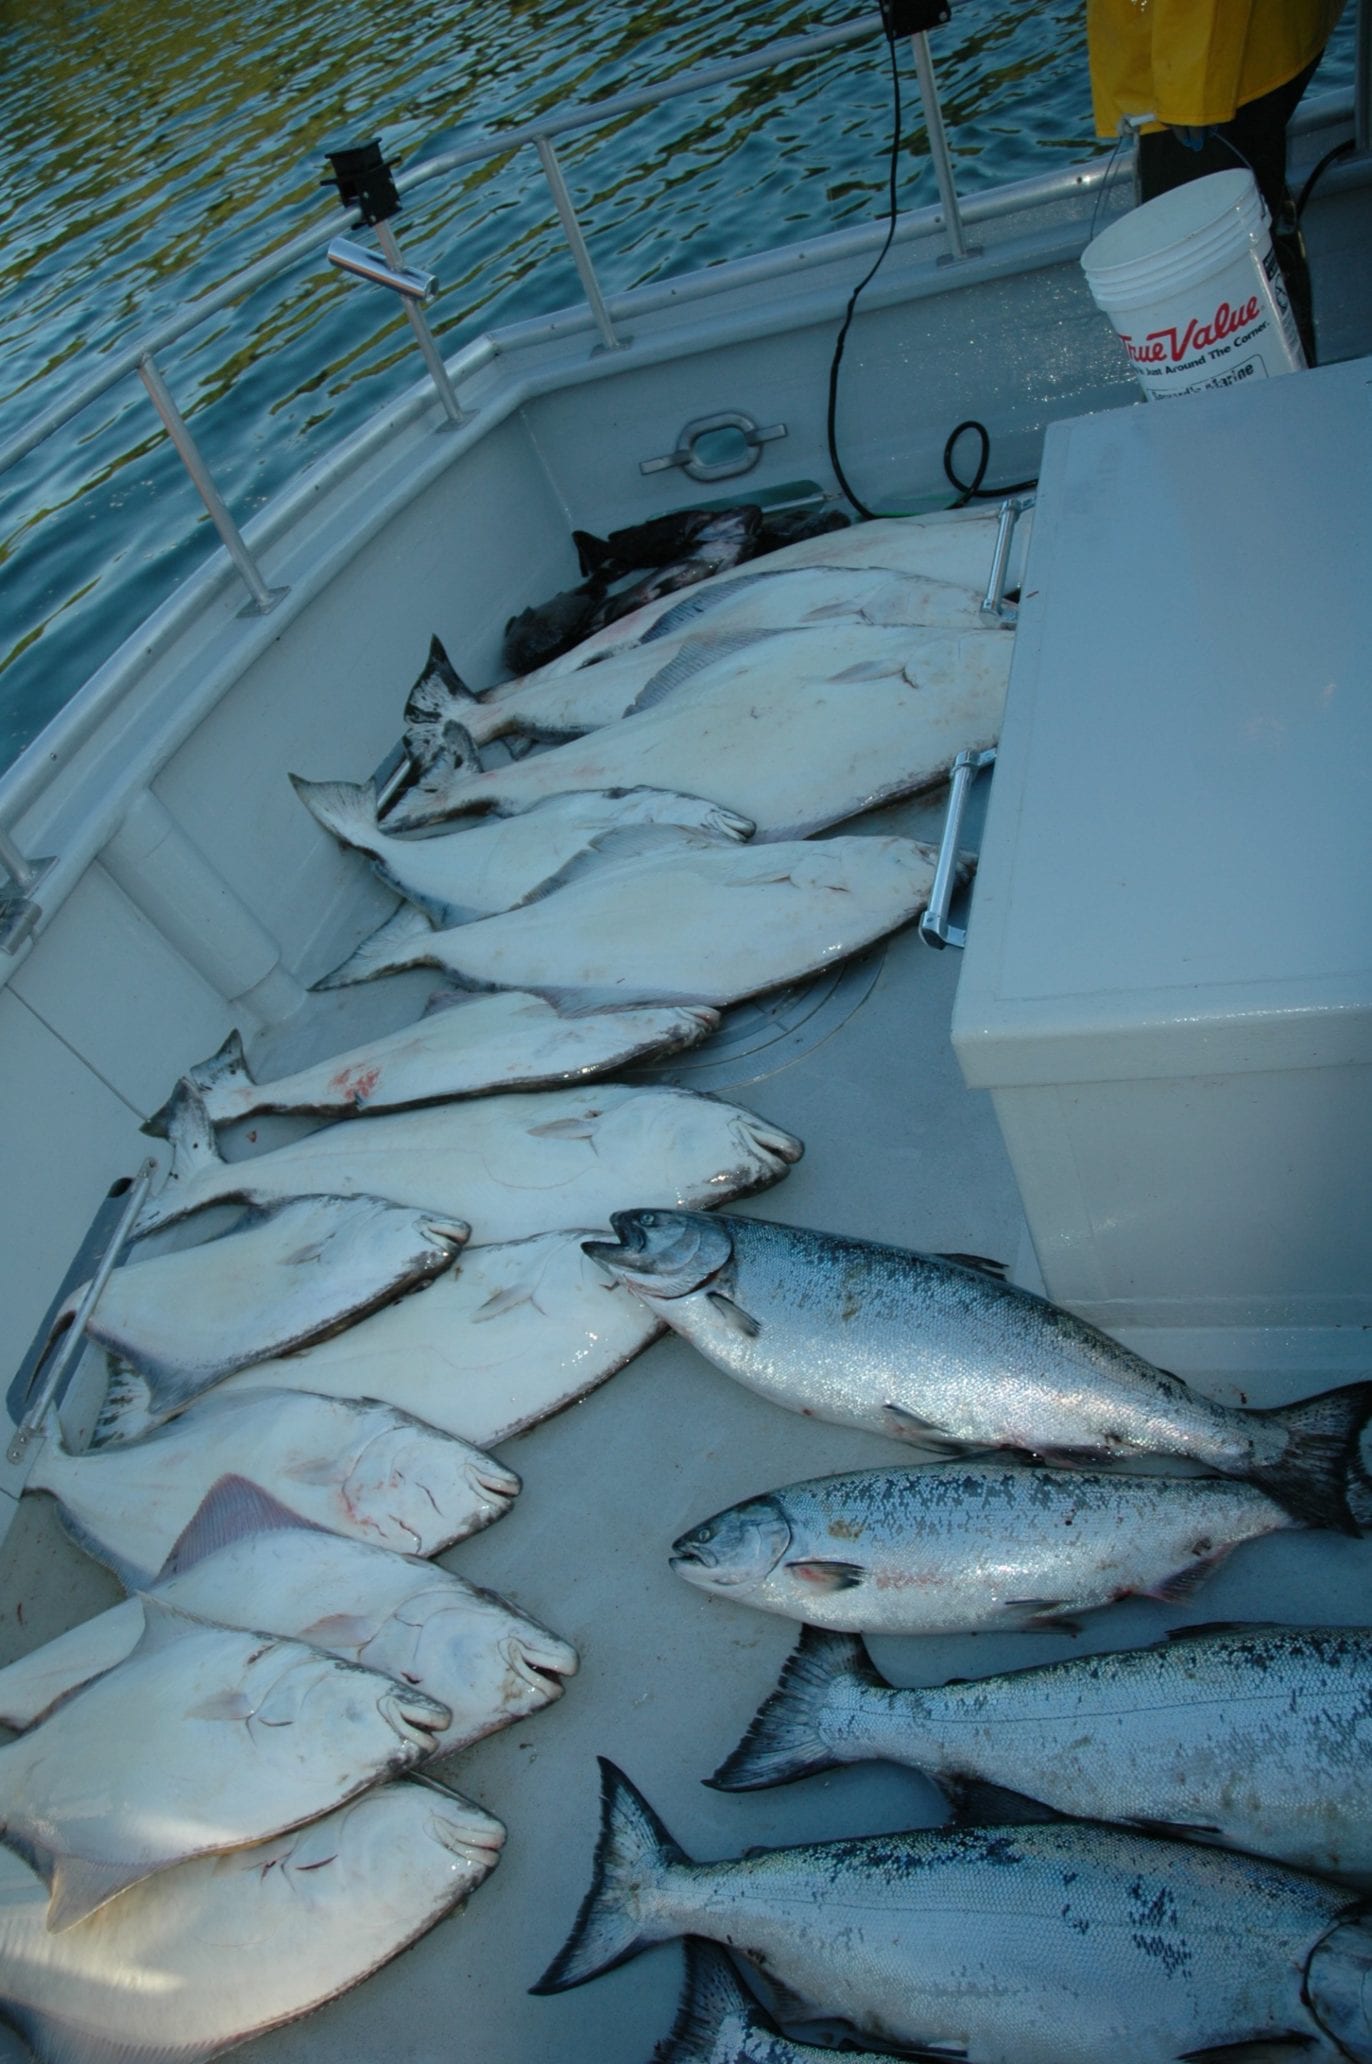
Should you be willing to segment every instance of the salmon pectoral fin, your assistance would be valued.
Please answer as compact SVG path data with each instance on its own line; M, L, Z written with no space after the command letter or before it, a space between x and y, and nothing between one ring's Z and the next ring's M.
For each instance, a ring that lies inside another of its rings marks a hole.
M1188 1600L1211 1573L1225 1558L1230 1551L1227 1546L1216 1553L1210 1554L1172 1573L1142 1594L1163 1602L1174 1603Z
M939 1458L963 1458L986 1451L984 1447L969 1443L895 1402L888 1400L882 1406L882 1415L887 1423L887 1430L909 1446Z
M850 1562L809 1559L787 1563L785 1567L801 1582L817 1593L831 1593L857 1587L864 1581L868 1573L864 1567Z
M707 1293L707 1301L720 1319L731 1329L747 1339L754 1339L762 1332L761 1322L722 1292L712 1291Z

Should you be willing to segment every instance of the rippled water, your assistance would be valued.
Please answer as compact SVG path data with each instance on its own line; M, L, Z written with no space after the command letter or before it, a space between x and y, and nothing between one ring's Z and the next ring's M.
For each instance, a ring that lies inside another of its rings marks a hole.
M685 10L613 0L467 0L453 8L422 0L174 0L7 0L0 18L0 73L10 204L0 256L0 444L107 352L325 214L318 188L326 148L378 135L397 166L560 105L659 81L804 29L854 18L855 1L703 0ZM605 126L559 148L607 292L883 212L891 113L886 46L877 39ZM0 478L0 766L8 762L216 541L134 375ZM239 522L420 369L409 330L388 299L309 262L210 322L159 360ZM990 0L954 0L954 21L932 39L961 191L1051 168L1093 150L1080 0L1009 9ZM527 149L455 176L440 200L425 188L396 221L407 256L443 281L430 318L449 350L485 327L577 301L580 292L535 155ZM909 53L901 206L936 198ZM1351 77L1351 22L1331 46L1316 90Z

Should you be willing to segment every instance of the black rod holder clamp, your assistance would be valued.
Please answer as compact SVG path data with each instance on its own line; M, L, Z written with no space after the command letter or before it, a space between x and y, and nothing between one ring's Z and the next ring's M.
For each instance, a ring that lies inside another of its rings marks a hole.
M344 208L358 207L364 222L370 225L386 220L398 212L402 204L378 138L364 144L342 148L326 153L331 174L320 182L324 186L335 184Z

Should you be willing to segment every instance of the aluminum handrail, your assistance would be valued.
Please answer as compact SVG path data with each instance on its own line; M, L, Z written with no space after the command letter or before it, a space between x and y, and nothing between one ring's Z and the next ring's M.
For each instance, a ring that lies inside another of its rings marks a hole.
M744 58L702 68L659 85L572 106L516 128L489 130L481 137L398 172L394 181L399 192L408 193L454 170L503 156L557 135L614 121L619 117L827 51L881 32L879 22L869 18L773 42ZM294 235L278 248L184 306L150 332L116 349L101 368L0 446L1 474L127 377L137 372L142 361L159 353L218 312L305 260L317 256L322 243L344 226L355 227L361 221L360 210L335 208Z

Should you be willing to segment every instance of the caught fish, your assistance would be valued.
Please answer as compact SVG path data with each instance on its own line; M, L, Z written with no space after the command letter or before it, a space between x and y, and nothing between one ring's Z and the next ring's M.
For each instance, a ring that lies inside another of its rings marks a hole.
M469 1229L455 1221L439 1225L432 1212L357 1194L261 1198L262 1212L252 1223L194 1247L126 1264L112 1274L86 1325L86 1334L144 1377L160 1416L171 1413L233 1369L306 1345L450 1267ZM75 1291L54 1323L53 1338L69 1323L83 1293Z
M685 1975L677 2017L669 2036L655 2047L651 2064L827 2064L832 2064L834 2050L791 2041L782 2034L774 2020L740 1984L726 1955L712 1944L690 1936L685 1940ZM864 2050L868 2064L899 2064L893 2055Z
M437 762L399 801L386 821L393 831L414 830L476 812L515 813L554 793L647 786L708 798L755 822L759 839L798 838L943 780L960 750L992 745L999 731L1013 640L998 633L926 633L850 623L750 638L745 647L680 681L667 667L628 718L508 765L474 773L477 751L455 723L452 757Z
M246 1477L317 1525L378 1546L432 1556L503 1516L520 1490L520 1477L490 1456L390 1406L369 1401L355 1402L288 1390L211 1395L146 1437L69 1455L51 1435L39 1450L27 1484L56 1498L64 1528L85 1551L114 1570L128 1589L153 1582L214 1483L225 1475Z
M563 1004L645 1000L720 1007L836 964L913 919L928 903L935 857L929 848L905 837L848 836L817 841L605 861L570 876L556 892L527 907L444 932L431 931L421 913L402 910L315 988L332 988L418 965L436 965L470 986L529 988ZM481 1238L479 1213L473 1204L469 1212Z
M433 1753L448 1754L537 1711L561 1696L565 1681L579 1666L575 1648L492 1593L476 1588L431 1562L337 1535L297 1516L243 1478L225 1477L210 1492L146 1595L203 1621L303 1642L422 1692L450 1715L433 1726ZM141 1599L130 1597L0 1670L0 1718L12 1728L28 1728L65 1695L125 1660L137 1647L146 1621Z
M429 764L459 739L451 726L461 726L477 749L509 733L554 739L579 735L655 701L650 689L670 669L661 692L684 683L706 667L744 651L763 636L817 625L910 626L909 655L912 664L962 654L961 639L946 637L951 630L1005 638L1008 627L981 612L981 595L956 584L876 569L816 566L785 571L747 570L701 585L653 610L647 628L613 646L599 641L596 659L573 668L566 659L475 697L455 675L432 676L407 704L406 748L417 763ZM642 616L624 619L622 627L641 626Z
M1071 1313L966 1262L783 1225L654 1209L614 1214L617 1243L590 1241L586 1251L728 1374L779 1403L822 1419L891 1434L936 1455L1009 1448L1073 1466L1158 1455L1250 1481L1308 1523L1358 1532L1347 1505L1347 1474L1372 1403L1372 1384L1356 1384L1269 1411L1227 1407L1158 1369Z
M304 1828L250 1846L186 1862L142 1881L75 1928L55 1935L46 1930L47 1888L19 1859L0 1849L0 1989L5 2015L45 2064L195 2064L324 2004L364 1979L415 1940L484 1881L498 1860L505 1829L482 1809L426 1780L403 1779L374 1789Z
M990 576L1000 519L999 501L910 517L887 517L853 525L836 536L820 536L793 542L749 562L755 569L775 569L817 565L889 569L962 585L984 593ZM1015 527L1006 581L1009 588L1018 585L1032 524L1032 512L1024 513Z
M731 845L751 836L752 823L708 801L645 788L632 791L578 792L547 797L521 813L472 826L445 837L405 841L378 828L371 784L311 783L292 777L297 792L319 822L342 842L371 856L375 872L439 926L457 925L535 900L571 864L609 847L617 851L679 850L697 840L707 845Z
M732 1600L837 1631L921 1634L1047 1628L1073 1623L1076 1615L1133 1594L1171 1601L1189 1596L1213 1567L1244 1542L1303 1523L1255 1487L1223 1478L1119 1476L950 1463L926 1468L871 1470L808 1480L735 1505L682 1536L673 1545L671 1565L687 1582Z
M167 1133L172 1152L169 1175L135 1222L140 1235L214 1202L240 1201L261 1207L306 1193L325 1191L332 1197L389 1197L423 1215L460 1213L482 1244L570 1226L604 1225L625 1197L644 1192L691 1207L728 1199L776 1181L802 1152L799 1141L738 1106L682 1089L605 1083L543 1092L513 1093L331 1125L271 1152L232 1162L222 1159L198 1092L183 1081L168 1110Z
M1372 2019L1365 1994L1372 1930L1344 1889L1257 1859L1127 1831L1070 1825L898 1833L753 1852L739 1861L693 1863L624 1776L602 1758L602 1824L591 1886L569 1940L533 1991L548 1994L581 1983L659 1941L684 1934L727 1943L793 2003L806 2002L876 2040L986 2064L1095 2064L1117 2053L1146 2064L1165 2064L1279 2036L1310 2060L1372 2060Z
M648 1006L566 1015L542 998L513 991L483 996L454 991L440 993L421 1021L295 1073L263 1082L253 1080L239 1033L234 1031L215 1055L190 1070L188 1076L214 1126L268 1112L296 1112L326 1116L386 1112L457 1097L564 1085L651 1057L666 1057L696 1043L718 1028L718 1014L707 1009ZM164 1136L174 1114L174 1099L143 1124L143 1131Z
M39 1724L0 1750L0 1836L50 1887L49 1929L67 1929L140 1879L194 1856L262 1840L332 1810L380 1778L397 1775L433 1750L449 1709L414 1688L294 1641L207 1624L144 1595L141 1638L124 1662L64 1700Z
M616 1372L664 1330L662 1322L629 1292L607 1282L582 1251L582 1232L558 1232L468 1249L462 1269L440 1279L424 1297L402 1300L304 1353L259 1364L230 1376L217 1387L217 1397L293 1388L357 1400L377 1398L439 1429L486 1447L497 1444L582 1396ZM100 1421L101 1437L134 1438L154 1423L146 1388L125 1379Z
M878 1673L860 1637L805 1628L776 1688L710 1783L731 1792L772 1785L845 1763L884 1758L920 1769L947 1791L956 1808L971 1787L1011 1791L1076 1819L1122 1822L1264 1855L1299 1868L1367 1879L1372 1865L1372 1629L1221 1627L1178 1631L1166 1642L1140 1650L1082 1657L929 1688L897 1690ZM995 1799L988 1799L976 1818L1001 1818Z

